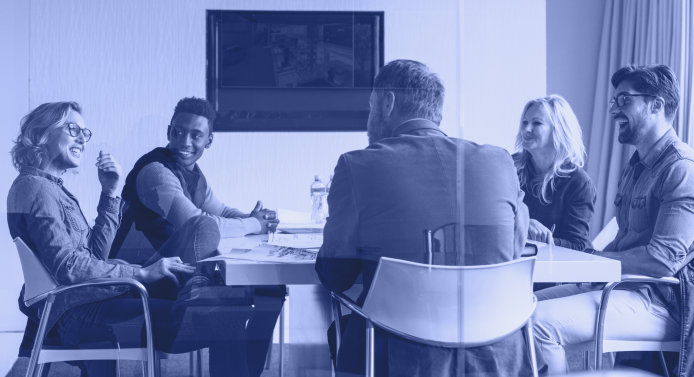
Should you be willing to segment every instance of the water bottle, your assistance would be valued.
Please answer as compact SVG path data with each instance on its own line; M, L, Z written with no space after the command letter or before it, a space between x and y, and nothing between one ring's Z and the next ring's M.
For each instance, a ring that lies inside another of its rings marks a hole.
M312 201L311 220L314 223L319 224L323 223L325 216L325 211L324 213L325 206L324 199L326 195L326 187L321 180L319 175L316 175L314 181L311 185L311 197Z

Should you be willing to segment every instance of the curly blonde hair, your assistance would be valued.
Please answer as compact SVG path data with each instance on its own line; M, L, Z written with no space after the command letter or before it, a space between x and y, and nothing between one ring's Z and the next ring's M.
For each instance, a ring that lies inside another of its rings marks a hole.
M565 177L575 170L584 166L586 151L582 139L582 132L578 121L568 102L561 95L551 95L546 97L532 100L526 104L522 113L520 125L515 144L519 156L515 160L517 172L521 186L525 185L530 188L533 195L537 197L544 203L551 203L550 198L555 189L555 177ZM548 115L551 123L553 144L556 154L552 166L544 176L537 176L532 182L528 182L531 175L529 169L530 156L529 152L523 149L522 144L523 139L521 130L523 117L529 108L536 104L542 106Z
M46 146L49 140L49 136L52 131L64 124L71 110L81 114L82 110L80 105L75 102L56 102L52 103L45 103L39 106L21 119L20 126L20 132L10 153L12 157L14 167L19 171L23 167L39 167L46 156L48 152Z

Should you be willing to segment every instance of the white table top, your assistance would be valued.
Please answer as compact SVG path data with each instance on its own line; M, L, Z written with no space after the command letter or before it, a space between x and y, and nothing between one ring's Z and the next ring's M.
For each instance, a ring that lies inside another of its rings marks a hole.
M551 252L549 246L545 244L540 244L535 268L534 277L534 282L602 282L619 281L621 277L621 265L619 261L593 255L553 245ZM314 268L314 263L262 263L240 260L226 259L218 263L227 285L270 285L285 284L289 285L320 284L319 280ZM256 235L244 237L221 239L219 250L224 254L229 253L232 248L248 248L267 240L267 235Z
M609 282L621 280L621 262L608 258L597 256L558 246L552 246L551 251L549 245L538 243L538 250L537 261L535 266L534 277L534 282Z

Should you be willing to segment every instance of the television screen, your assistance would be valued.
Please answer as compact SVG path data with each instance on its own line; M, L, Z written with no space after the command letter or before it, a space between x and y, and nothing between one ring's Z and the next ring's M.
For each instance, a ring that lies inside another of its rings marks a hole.
M207 95L218 111L218 119L215 124L215 131L365 131L368 114L368 101L374 76L383 63L383 12L304 12L208 11L207 62Z

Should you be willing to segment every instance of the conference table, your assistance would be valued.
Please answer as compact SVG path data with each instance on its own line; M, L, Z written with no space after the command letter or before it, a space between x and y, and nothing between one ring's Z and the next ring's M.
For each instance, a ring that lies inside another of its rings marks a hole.
M534 282L606 282L619 281L621 276L621 265L618 261L557 246L552 246L542 243L534 242L538 247L537 259L534 274ZM234 259L218 260L218 264L227 285L270 285L275 284L298 285L321 285L314 268L314 263L263 263ZM245 249L251 245L267 242L268 235L254 235L245 237L221 239L219 248L220 252L225 255L232 256L243 252L232 252L232 249Z
M258 262L227 258L217 259L217 265L227 285L271 285L284 284L289 286L289 293L280 324L275 330L275 344L280 338L280 329L285 346L280 348L279 356L280 364L280 377L286 371L293 376L325 376L331 374L332 368L328 350L326 332L332 320L330 293L322 286L314 268L315 260L301 263L278 263ZM619 261L547 244L537 243L538 251L534 274L534 282L606 282L619 281L621 276L621 265ZM233 258L234 254L244 254L239 250L251 248L268 241L268 235L253 235L244 237L222 239L219 248L222 255ZM345 293L355 299L362 290L361 284L357 284ZM277 352L272 358L278 357ZM282 357L286 353L289 357Z

